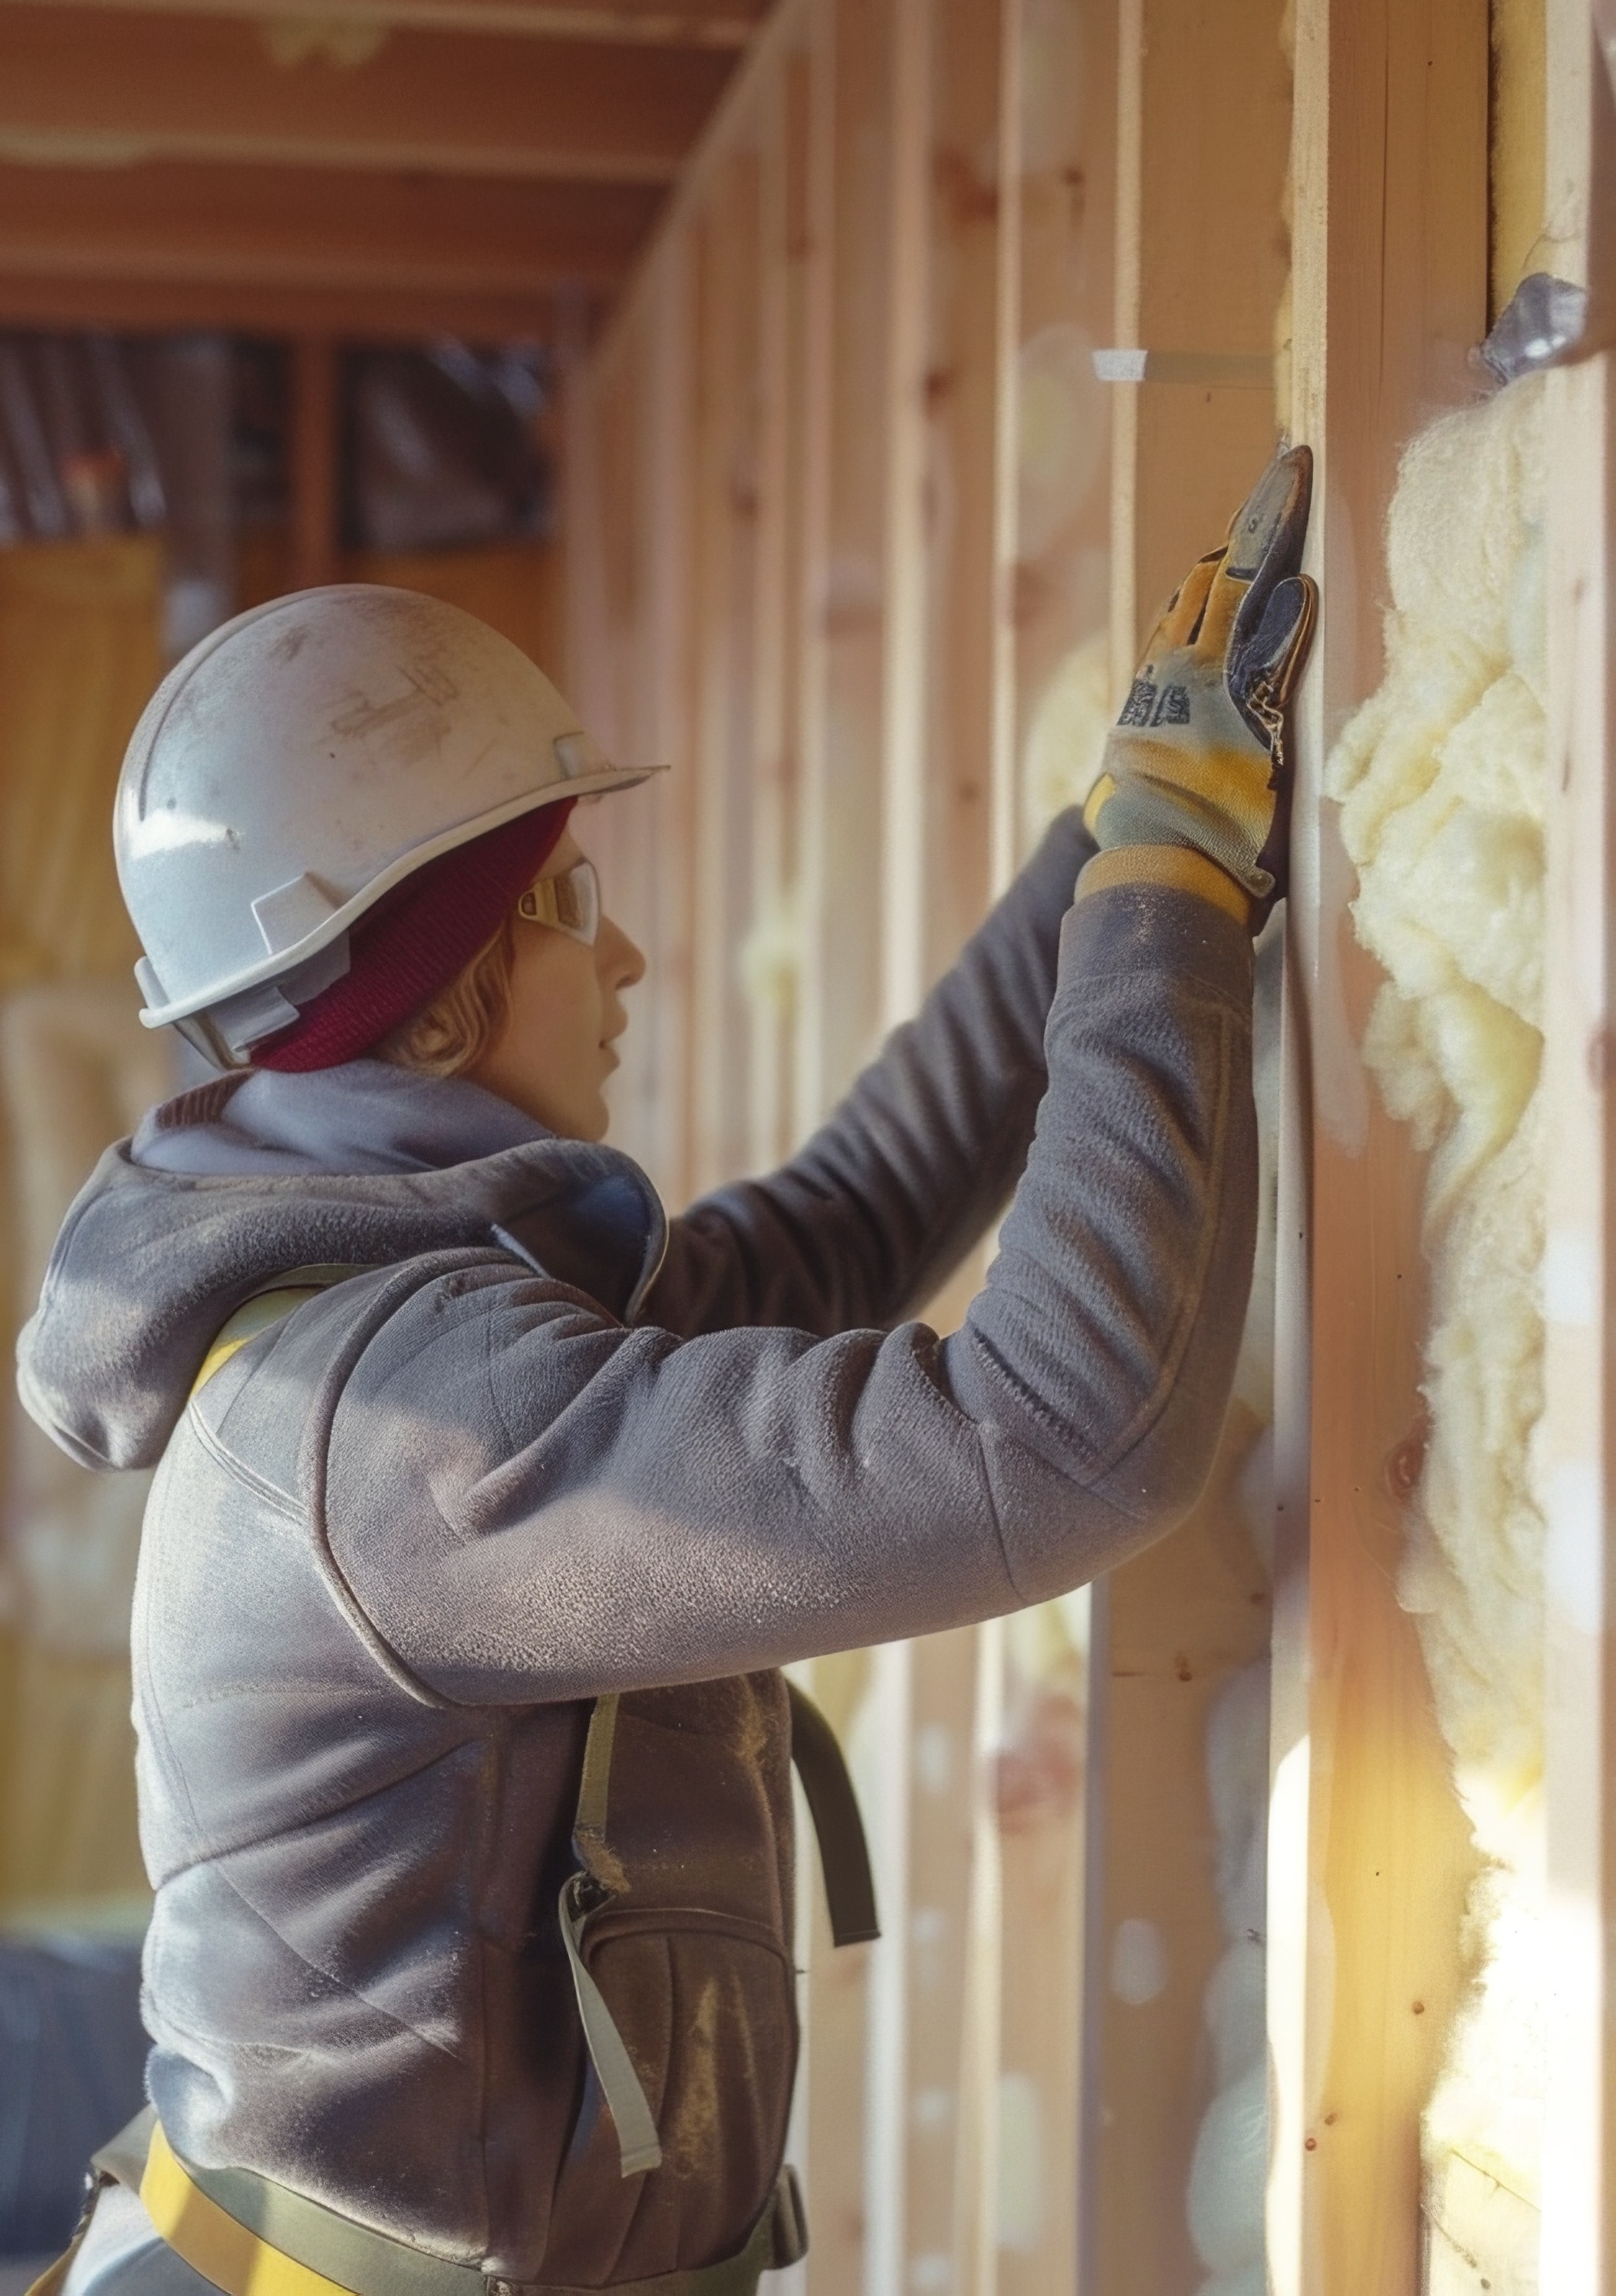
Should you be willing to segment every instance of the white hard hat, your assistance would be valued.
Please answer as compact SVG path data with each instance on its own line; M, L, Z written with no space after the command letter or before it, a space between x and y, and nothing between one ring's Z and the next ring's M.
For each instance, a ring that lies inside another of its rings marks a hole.
M462 609L413 592L371 585L339 585L283 596L233 619L196 646L164 679L141 718L124 759L115 804L114 842L120 888L145 954L135 968L149 1029L208 1015L200 1035L214 1056L239 1060L246 1047L296 1019L298 1005L347 971L349 931L392 886L432 858L549 801L626 787L646 776L603 759L560 693L517 647Z

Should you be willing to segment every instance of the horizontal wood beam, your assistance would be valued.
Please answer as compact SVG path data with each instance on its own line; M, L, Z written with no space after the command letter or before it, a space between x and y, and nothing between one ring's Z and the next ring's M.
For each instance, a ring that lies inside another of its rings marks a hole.
M321 335L343 342L412 344L447 335L481 346L536 343L570 348L594 340L608 305L600 295L547 292L522 299L452 294L405 285L332 295L297 285L247 287L236 283L145 285L115 278L20 281L0 275L0 327L70 331L101 327L124 334L217 332L267 339Z
M352 338L447 331L490 340L546 332L558 297L601 302L618 285L652 222L661 195L643 186L586 186L165 164L125 171L0 167L0 323L136 326L220 325L254 331L323 331Z
M330 48L274 42L275 28L223 17L155 15L125 9L0 4L0 160L49 165L125 166L164 160L581 181L669 184L701 130L734 64L726 51L488 36L472 41L439 29L402 28L336 62Z
M303 0L52 0L55 7L109 8L133 14L229 18L289 29L300 39L314 37L340 50L346 40L364 45L373 35L403 26L540 39L572 39L657 46L687 46L736 49L748 45L767 12L767 0L602 0L602 4L550 4L550 0L322 0L316 12ZM0 9L18 4L18 0L0 0Z

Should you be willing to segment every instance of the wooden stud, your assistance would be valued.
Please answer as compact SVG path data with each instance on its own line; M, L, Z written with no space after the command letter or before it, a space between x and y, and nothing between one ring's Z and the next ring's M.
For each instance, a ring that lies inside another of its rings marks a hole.
M801 493L806 375L804 332L810 83L808 56L801 47L785 48L759 109L759 358L757 421L757 599L751 768L753 778L752 910L747 989L750 1009L748 1160L754 1168L768 1168L791 1148L792 1033L796 997L796 804L803 521Z
M1187 1523L1138 1561L1113 1572L1095 1588L1090 1727L1104 1767L1090 1827L1086 2002L1090 2070L1084 2100L1083 2286L1099 2296L1198 2284L1185 2204L1197 2128L1212 2095L1202 2022L1205 1986L1226 1946L1217 1894L1206 1772L1208 1718L1223 1684L1261 1656L1267 1639L1267 1589L1234 1487L1257 1430L1235 1406L1209 1491ZM1269 353L1284 280L1279 217L1291 122L1277 4L1246 0L1211 17L1180 0L1124 0L1118 26L1117 341L1146 348L1248 357ZM1113 388L1112 681L1123 685L1165 594L1195 557L1213 545L1274 447L1275 416L1268 397L1218 384L1192 390L1139 382Z
M835 316L843 283L837 224L841 31L846 0L812 0L800 22L806 50L807 107L800 245L802 412L797 588L788 660L794 660L795 809L792 827L798 966L790 1058L791 1132L803 1137L824 1113L821 1016L824 989L816 963L819 920L830 898L823 814L831 729L829 712L831 636L824 608L830 585L833 457L836 450ZM816 1912L811 1943L805 2037L807 2150L816 2226L806 2272L809 2296L838 2296L866 2285L866 2157L870 2103L866 2056L873 1948L834 1953L822 1912ZM870 1712L871 1654L849 1653L814 1662L811 1687L855 1756L863 1750L853 1735L857 1718ZM887 1896L882 1918L889 1928L902 1905Z
M832 470L835 435L836 313L838 289L838 0L815 0L808 22L809 78L804 210L803 350L804 407L801 474L801 570L794 648L799 666L796 706L797 798L795 828L798 970L791 1053L791 1129L795 1138L803 1138L824 1114L826 1104L821 1054L824 988L818 967L819 926L829 894L824 822L825 772L830 751L829 688L830 635L825 607L832 579Z
M1000 778L995 842L1021 849L1029 826L1021 771L1033 712L1049 677L1076 644L1103 638L1109 611L1110 393L1082 373L1081 355L1112 332L1116 118L1114 7L1067 0L1061 7L1005 8L1003 37L1020 40L1016 68L1003 71L1004 102L1015 101L1019 117L1005 141L1020 160L1000 184L1000 198L1016 202L1013 324L1001 321L1001 392L1016 402L1015 455L1002 455L997 491L998 581L993 603L1000 629L1012 635L1008 730L995 758L1008 750L1015 769ZM1003 1735L992 1759L1000 1868L999 2119L996 2272L999 2296L1035 2296L1078 2286L1081 2086L1087 1687L1082 1657L1063 1625L1034 1636L1023 1627L1005 1636ZM1078 366L1067 418L1093 430L1088 465L1062 469L1058 505L1021 477L1042 467L1020 426L1028 367L1060 351ZM1095 1778L1095 1831L1105 1803L1103 1775ZM1000 296L1012 283L1000 253Z
M695 754L697 637L688 572L694 552L695 475L691 450L696 388L694 255L687 235L670 244L663 275L657 283L654 345L641 387L639 470L646 513L637 570L650 652L646 754L672 767L656 787L657 839L648 854L658 949L662 977L652 1095L673 1202L684 1201L693 1185L694 1035L699 1023L692 992L700 920L694 905L696 788L691 767Z
M1087 468L1078 460L1077 439L1063 480L1061 512L1016 532L1010 607L1015 630L1018 738L1023 739L1049 676L1075 645L1103 636L1110 615L1111 427L1118 393L1083 374L1080 362L1115 330L1118 168L1115 8L1087 0L1063 0L1061 7L1039 9L1028 33L1033 44L1023 74L1026 147L1020 191L1021 246L1018 358L1029 344L1047 356L1059 344L1079 371L1070 385L1074 434L1079 423L1090 444Z
M1003 226L1015 195L1014 149L1001 145L1006 124L1002 99L1005 28L1019 21L1019 6L987 9L977 0L936 0L930 67L933 115L924 168L930 269L914 390L923 422L917 511L919 576L924 581L925 660L918 716L929 800L917 846L916 994L942 971L982 915L990 895L1000 622L999 439L1002 400L1013 386L1013 344L1005 353L1002 294L1017 284Z
M1403 1130L1385 1119L1366 1084L1355 1045L1374 983L1342 914L1352 886L1332 815L1317 798L1324 757L1347 716L1381 674L1381 532L1401 446L1432 413L1472 395L1465 353L1485 327L1487 305L1487 26L1462 0L1423 0L1415 6L1302 0L1297 16L1294 214L1294 428L1317 455L1310 555L1329 603L1298 713L1298 791L1287 980L1293 1019L1278 1320L1280 1365L1311 1366L1311 1401L1292 1375L1280 1414L1270 1892L1270 2031L1277 2098L1269 2206L1270 2275L1280 2296L1307 2290L1412 2296L1419 2284L1419 2120L1458 1987L1458 1932L1469 1857L1414 1628L1393 1594L1410 1444L1417 1446L1421 1268L1416 1227L1419 1170Z
M759 163L751 137L729 154L694 235L697 289L694 463L697 497L693 604L697 680L694 768L696 786L694 999L701 1022L692 1041L694 1126L692 1184L698 1192L734 1177L746 1165L748 1084L733 1052L751 1033L737 958L752 918L752 832L758 492L756 439L759 266Z
M929 788L925 707L928 572L927 325L931 271L929 182L932 10L929 0L890 0L891 86L884 142L889 174L885 201L885 368L881 420L868 428L884 440L884 529L881 537L882 683L878 734L882 806L878 898L882 1021L889 1028L915 1012L925 987Z

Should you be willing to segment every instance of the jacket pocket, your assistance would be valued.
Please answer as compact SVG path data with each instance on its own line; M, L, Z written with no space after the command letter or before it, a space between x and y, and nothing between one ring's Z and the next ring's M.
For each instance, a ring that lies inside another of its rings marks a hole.
M783 2152L797 2053L795 1971L777 1936L760 1923L701 1908L636 1906L613 1898L588 1915L581 1939L582 1958L611 2014L651 2109L662 2150L661 2168L627 2178L621 2174L618 2136L593 2067L587 2064L572 2135L559 2177L544 2268L546 2278L597 2285L605 2276L635 2278L721 2261L739 2251L772 2195Z

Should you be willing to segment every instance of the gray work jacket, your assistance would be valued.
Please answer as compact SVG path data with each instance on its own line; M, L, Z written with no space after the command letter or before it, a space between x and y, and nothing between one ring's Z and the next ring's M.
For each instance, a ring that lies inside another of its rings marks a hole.
M255 2169L375 2228L516 2282L607 2285L733 2254L768 2197L782 2151L794 2059L791 1811L783 1661L970 1622L1058 1594L1124 1559L1180 1518L1204 1480L1226 1404L1247 1299L1256 1208L1249 939L1218 909L1178 890L1114 888L1068 906L1088 840L1066 816L929 999L801 1152L771 1177L721 1189L669 1223L647 1178L621 1153L550 1137L475 1086L408 1078L381 1064L202 1087L109 1151L68 1217L19 1356L27 1407L78 1458L96 1468L160 1464L146 1521L133 1629L142 1837L157 1901L144 1961L152 2094L175 2150L199 2165ZM625 2183L587 2062L556 1924L591 1701L623 1692L611 1783L619 1890L591 1954L660 2123L664 2166ZM281 1272L315 1262L361 1269L245 1347L188 1402L208 1346L227 1315ZM1014 1191L996 1260L962 1330L945 1340L911 1319Z

